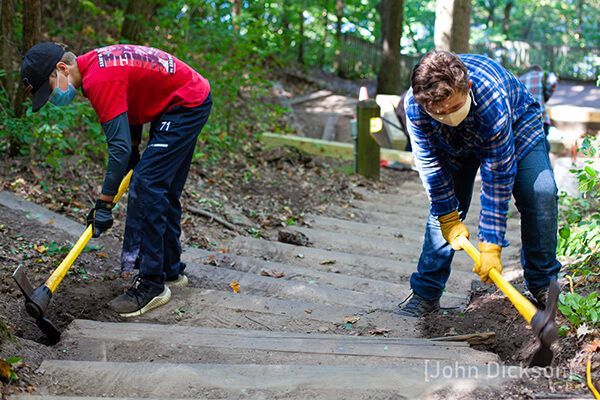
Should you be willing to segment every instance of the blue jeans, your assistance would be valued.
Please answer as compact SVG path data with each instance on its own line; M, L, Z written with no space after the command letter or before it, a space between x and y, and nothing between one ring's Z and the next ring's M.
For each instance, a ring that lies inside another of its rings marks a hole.
M121 262L121 267L126 273L138 268L141 278L163 285L165 278L176 277L183 269L180 259L181 251L180 237L181 231L180 223L182 212L180 199L192 160L198 136L208 119L212 106L210 94L203 104L195 108L177 107L165 113L151 125L149 143L134 171L129 191L126 222Z
M555 279L561 266L556 257L557 235L557 190L544 139L540 140L536 146L517 163L517 171L513 191L516 206L521 215L521 237L522 243L521 260L528 289L533 292L548 287L550 281ZM410 281L412 290L418 295L429 300L440 299L450 273L450 266L455 252L443 237L436 217L430 215L427 221L423 246L416 272L411 275ZM480 164L477 157L462 160L460 167L452 173L455 194L459 203L459 213L463 220L466 216L470 205L475 177Z

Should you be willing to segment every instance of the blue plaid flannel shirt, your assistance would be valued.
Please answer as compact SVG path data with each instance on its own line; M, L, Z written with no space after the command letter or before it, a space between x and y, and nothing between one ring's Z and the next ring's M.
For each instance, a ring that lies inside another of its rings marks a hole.
M518 163L544 136L541 117L541 108L522 83L512 74L494 61L482 55L458 55L468 69L469 77L473 83L471 93L472 103L468 116L459 126L453 127L442 124L432 118L414 100L411 88L404 99L407 119L407 129L411 138L413 152L419 173L430 200L430 213L437 218L458 209L451 172L458 168L461 158L478 157L481 163L480 171L482 180L481 198L481 211L478 236L480 240L508 247L505 236L508 205L512 192Z
M556 88L556 84L553 85L549 83L543 71L529 71L518 78L527 88L532 96L541 106L544 124L548 125L552 124L546 111L544 95L546 93L549 98L554 92Z

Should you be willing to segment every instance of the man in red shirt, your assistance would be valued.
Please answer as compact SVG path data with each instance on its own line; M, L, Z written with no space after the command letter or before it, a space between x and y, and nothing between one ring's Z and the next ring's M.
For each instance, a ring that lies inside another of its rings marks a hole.
M127 170L135 168L130 187L121 265L124 272L140 269L133 284L127 291L110 302L109 306L123 317L140 315L169 301L171 294L168 286L186 286L187 278L183 273L185 266L180 260L181 206L179 200L187 177L198 136L208 119L212 105L209 82L186 64L166 52L148 47L122 44L96 49L78 57L54 43L40 43L30 48L23 59L21 74L23 85L32 95L32 106L34 113L48 101L58 106L70 104L79 88L97 113L107 139L109 156L101 193L86 220L93 226L93 236L97 237L112 226L112 201ZM143 124L151 122L149 143L140 160L139 148Z

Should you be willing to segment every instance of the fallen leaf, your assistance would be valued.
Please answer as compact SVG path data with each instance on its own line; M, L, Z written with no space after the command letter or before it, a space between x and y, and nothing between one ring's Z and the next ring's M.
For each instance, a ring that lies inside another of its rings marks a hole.
M389 336L390 330L391 329L381 328L374 328L376 329L369 330L369 334L375 336L377 335L381 335L385 337Z
M285 276L286 275L282 272L273 270L271 271L270 271L263 269L261 269L260 275L262 276L266 276L276 278L281 278Z
M322 260L320 263L320 265L331 265L336 263L336 260L332 260L334 259L330 260Z
M219 266L216 260L216 256L214 255L208 255L204 260L204 264L209 265Z
M239 293L240 289L240 285L238 281L234 280L232 281L231 281L230 285L229 285L231 289L232 289L234 293Z
M345 323L354 324L360 320L360 317L358 316L349 316L345 317L343 322Z
M1 359L0 360L0 381L7 383L10 381L12 369L10 364L9 364L5 361Z
M43 253L47 251L48 249L48 247L42 244L43 245L34 245L33 248L36 251L40 253Z
M588 343L583 346L583 351L587 353L589 353L600 352L600 339L595 339Z
M587 324L584 323L577 328L577 337L579 338L584 337L589 334L594 332L594 330L588 327Z

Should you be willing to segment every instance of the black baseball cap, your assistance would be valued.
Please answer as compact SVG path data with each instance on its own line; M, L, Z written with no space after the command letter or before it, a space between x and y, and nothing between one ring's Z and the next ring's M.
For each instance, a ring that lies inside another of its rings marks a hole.
M44 42L35 45L28 50L23 59L21 67L21 77L22 83L26 91L32 94L32 109L35 113L46 103L51 93L49 81L49 77L56 67L56 65L63 57L65 50L60 45L50 42Z

